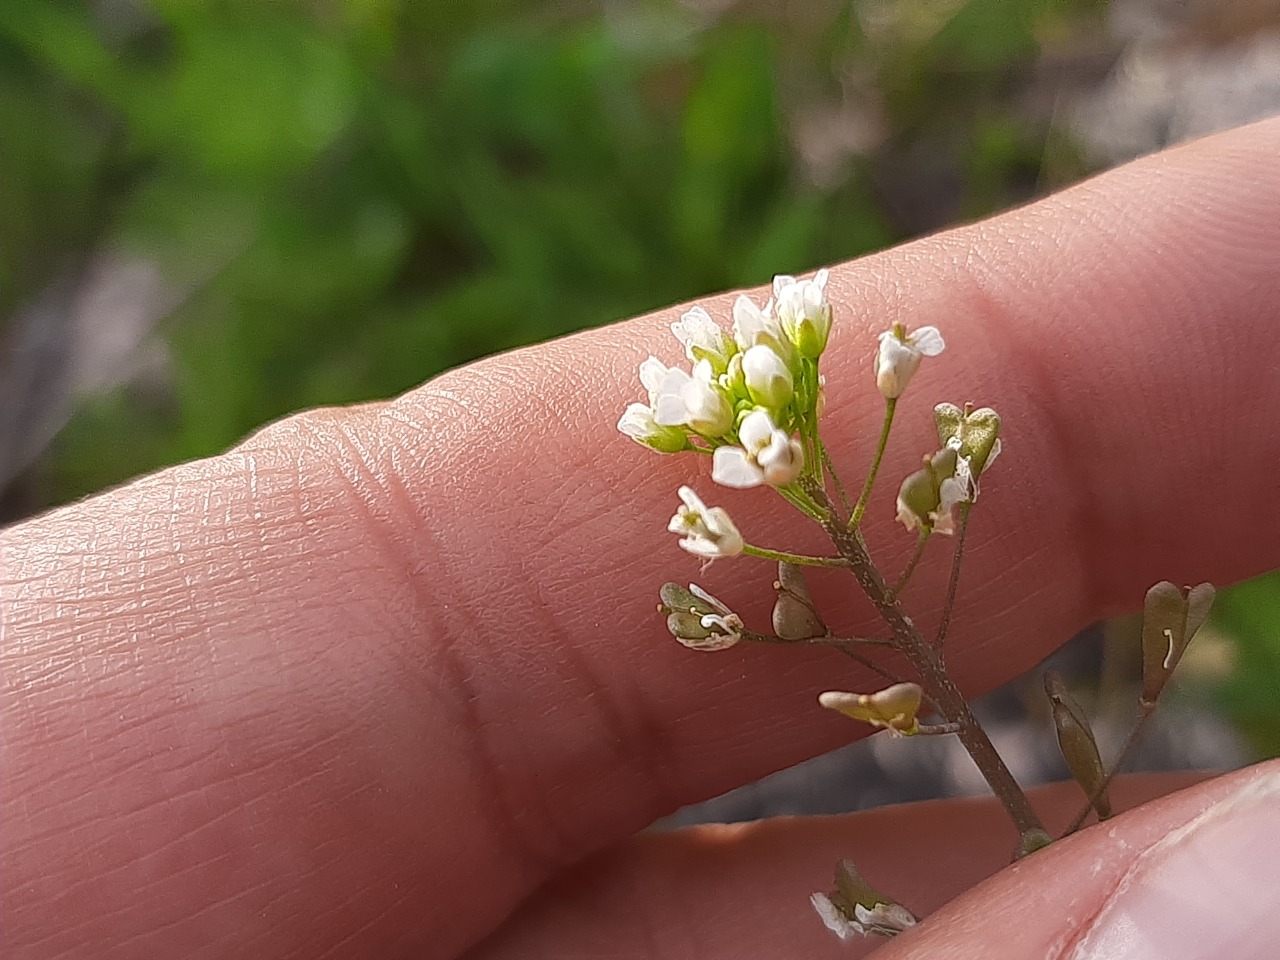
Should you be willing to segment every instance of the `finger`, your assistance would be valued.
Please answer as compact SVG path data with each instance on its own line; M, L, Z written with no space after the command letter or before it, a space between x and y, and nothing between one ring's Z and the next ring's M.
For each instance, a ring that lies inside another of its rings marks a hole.
M1161 825L1180 824L1215 797L1231 796L1260 773L1233 776L1197 793L1189 791L1163 804L1142 808L1053 848L1032 880L1023 866L1009 871L1005 814L991 797L907 804L835 817L782 818L734 825L707 825L663 833L645 833L565 874L535 894L502 928L468 955L468 960L567 960L604 956L624 960L693 955L707 958L860 957L886 945L878 936L841 943L824 926L807 900L810 892L831 890L835 861L851 857L870 884L929 920L921 929L897 941L901 956L1057 959L1060 955L1047 947L1069 930L1081 934L1093 918L1086 905L1103 901L1131 867L1147 858L1137 839L1161 837ZM1203 779L1183 773L1124 777L1115 784L1122 811ZM1073 782L1035 789L1031 798L1049 826L1061 830L1082 805L1081 791ZM1039 919L1041 930L1021 932ZM1179 928L1194 918L1175 917ZM1175 897L1169 909L1185 908Z
M49 949L178 949L193 939L262 956L430 943L440 957L475 939L550 870L669 811L848 738L850 726L811 707L837 667L828 655L756 650L698 657L674 646L651 611L658 582L695 571L662 528L674 487L703 465L648 456L613 433L637 360L659 344L672 312L469 367L389 405L307 415L272 427L229 455L181 467L7 532L4 538L4 830L5 937ZM1131 166L1019 213L841 268L833 282L842 322L831 348L830 436L838 457L859 466L879 416L866 371L871 332L899 319L943 324L953 348L912 383L916 396L990 399L1005 413L1009 451L987 483L974 531L951 661L974 690L1029 666L1070 632L1160 576L1231 580L1271 565L1277 508L1260 463L1274 463L1280 387L1265 371L1277 280L1280 124L1258 125ZM707 585L751 617L766 613L769 569L716 566ZM761 495L734 496L734 513L760 540L815 547ZM927 401L892 448L885 476L903 471L928 441ZM934 594L927 573L910 600L927 621ZM887 494L869 531L874 544L890 538ZM870 626L856 605L846 613L853 628ZM829 579L816 586L829 600L841 586Z
M882 959L938 956L997 960L1046 957L1079 960L1230 960L1273 956L1280 925L1275 888L1275 861L1280 852L1280 765L1274 762L1204 783L1141 808L1048 849L993 878L944 907L912 936L886 947Z

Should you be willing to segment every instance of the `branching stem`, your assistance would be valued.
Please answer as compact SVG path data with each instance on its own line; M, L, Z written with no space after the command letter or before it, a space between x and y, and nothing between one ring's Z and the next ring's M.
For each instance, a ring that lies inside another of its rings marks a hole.
M1006 809L1025 846L1029 836L1044 836L1043 826L1025 794L977 720L964 696L949 677L938 653L924 637L893 595L879 571L871 562L859 538L845 525L826 520L824 527L842 557L848 560L852 572L890 630L897 650L906 657L918 674L922 685L936 704L944 722L957 725L957 735L995 794Z

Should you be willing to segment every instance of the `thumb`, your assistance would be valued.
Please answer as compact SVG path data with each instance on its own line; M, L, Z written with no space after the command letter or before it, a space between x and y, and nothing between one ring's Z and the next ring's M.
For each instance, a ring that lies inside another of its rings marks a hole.
M1036 957L1051 960L1235 960L1274 957L1280 937L1280 895L1275 886L1275 864L1280 861L1280 761L1211 780L1150 803L1049 848L988 879L932 915L927 922L875 953L877 960L901 960L918 957L995 960Z

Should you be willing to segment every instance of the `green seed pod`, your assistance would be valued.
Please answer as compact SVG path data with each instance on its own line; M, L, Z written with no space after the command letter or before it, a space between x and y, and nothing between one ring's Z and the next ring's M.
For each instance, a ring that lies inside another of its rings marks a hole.
M1187 589L1181 589L1169 581L1163 581L1150 588L1145 598L1142 631L1143 668L1143 687L1141 698L1144 705L1153 706L1192 639L1207 617L1216 594L1213 585L1206 583Z
M772 622L775 634L781 639L798 641L823 636L827 633L826 627L817 613L801 567L784 561L778 563L778 596L772 612Z
M688 590L676 583L668 582L660 590L661 603L657 606L658 611L667 615L667 628L682 645L700 651L715 651L727 649L741 640L742 621L719 601L694 585Z
M968 458L972 475L977 479L999 452L1001 420L998 414L989 407L973 409L967 405L964 409L948 402L936 405L934 414L940 442L943 447L958 445L960 455Z
M1112 814L1110 800L1103 786L1107 775L1087 716L1066 687L1061 674L1054 670L1046 671L1044 679L1045 690L1051 704L1054 723L1061 752L1073 776L1091 800L1100 820L1108 819Z

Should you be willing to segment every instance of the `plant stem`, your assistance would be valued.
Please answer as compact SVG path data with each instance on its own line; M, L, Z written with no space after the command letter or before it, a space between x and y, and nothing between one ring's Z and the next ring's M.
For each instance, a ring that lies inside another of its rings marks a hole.
M851 659L877 674L890 683L905 683L905 679L846 646L838 646L835 648Z
M780 496L811 518L821 523L825 521L826 516L823 512L813 501L808 492L808 486L803 484L794 484L789 486L775 488Z
M960 504L960 522L956 537L956 543L946 597L933 646L941 652L949 627L957 591L972 502L966 501Z
M897 399L886 399L885 414L877 447L871 466L858 501L855 506L849 522L849 527L857 527L865 511L886 447L894 416Z
M780 551L744 544L743 551L747 555L796 565L835 568L844 568L849 566L848 560L841 556L831 557L816 557Z
M1043 834L1043 826L1025 794L996 750L962 694L948 675L939 655L927 641L890 591L878 569L873 565L858 537L844 525L828 521L823 525L841 555L848 560L851 570L891 631L897 648L912 664L946 722L957 725L957 735L995 794L1004 806L1016 828L1024 840L1032 833Z
M850 502L843 483L835 468L830 456L820 437L817 441L818 451L827 472L831 478L841 504L846 513L850 511Z
M1097 800L1105 793L1114 777L1118 774L1134 748L1135 748L1148 721L1156 709L1156 703L1140 701L1140 715L1137 723L1126 740L1115 762L1103 780L1087 799L1085 806L1066 829L1061 836L1066 837L1079 830L1092 811Z
M930 535L930 531L922 530L919 535L913 552L907 564L890 592L890 599L896 599L904 588L917 566L922 557L925 546Z

